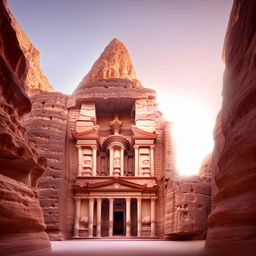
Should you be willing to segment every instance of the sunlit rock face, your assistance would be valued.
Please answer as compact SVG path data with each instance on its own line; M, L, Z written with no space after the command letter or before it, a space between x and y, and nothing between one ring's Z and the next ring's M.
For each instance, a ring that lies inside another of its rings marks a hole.
M204 182L209 183L211 182L212 168L212 153L209 154L204 158L200 167L199 174L199 175L202 179Z
M22 125L20 121L24 114L28 113L31 109L31 103L25 92L26 89L25 84L29 67L25 56L21 48L15 31L12 25L5 1L0 1L0 28L1 32L0 37L1 42L0 49L0 150L0 234L0 255L11 255L27 251L33 251L50 248L49 239L47 235L44 231L45 227L42 210L39 205L38 194L36 187L38 179L42 174L46 166L46 159L39 156L35 149L28 140L25 129Z
M50 84L48 80L44 75L42 70L40 66L40 54L39 50L35 48L26 34L21 28L10 11L7 9L8 14L9 14L11 26L12 26L16 34L17 39L21 49L26 58L28 68L27 71L26 80L25 78L26 91L30 97L31 95L37 94L44 91L54 91L54 88Z
M120 84L127 87L141 88L142 86L138 80L136 79L136 75L135 70L132 64L132 61L126 48L123 43L116 39L113 39L105 49L97 61L95 62L90 71L83 79L80 84L77 90L81 89L85 87L99 86L98 83L102 86L108 87L108 85L115 86L120 86ZM112 79L114 80L107 80Z
M227 32L225 43L224 52L226 67L224 78L222 115L221 126L224 138L223 150L219 153L217 163L218 167L218 171L215 175L216 187L217 191L214 197L214 207L210 215L206 247L215 250L231 255L255 255L256 247L256 225L255 221L256 211L255 204L256 192L256 188L255 184L256 180L256 160L255 155L256 135L255 131L256 123L256 106L255 102L256 86L255 46L256 42L256 25L255 20L256 6L255 1L236 0L234 3Z
M180 178L176 181L169 180L167 188L166 200L165 221L165 230L164 232L167 238L172 239L185 239L189 240L194 239L205 239L207 230L207 218L210 211L210 198L211 190L210 185L204 182L200 177L195 175L196 176L185 176Z

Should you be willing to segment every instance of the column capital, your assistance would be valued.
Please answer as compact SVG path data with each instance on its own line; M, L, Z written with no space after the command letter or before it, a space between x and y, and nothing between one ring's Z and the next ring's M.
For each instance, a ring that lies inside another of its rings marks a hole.
M133 147L134 149L138 149L140 145L134 145Z
M155 147L155 145L150 145L150 149L154 149Z

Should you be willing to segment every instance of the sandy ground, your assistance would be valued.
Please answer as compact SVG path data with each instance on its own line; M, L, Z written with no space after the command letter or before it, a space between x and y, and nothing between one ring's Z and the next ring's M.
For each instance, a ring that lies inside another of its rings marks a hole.
M111 240L106 241L92 240L69 240L71 241L51 242L52 246L52 253L48 254L54 256L68 255L73 256L116 256L114 255L123 256L188 256L198 256L203 255L203 249L205 241L155 241L157 240L149 241L115 241Z

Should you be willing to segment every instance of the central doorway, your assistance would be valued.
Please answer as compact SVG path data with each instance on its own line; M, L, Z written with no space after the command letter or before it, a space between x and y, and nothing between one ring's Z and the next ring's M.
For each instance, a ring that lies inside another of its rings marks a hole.
M114 212L114 227L113 234L116 235L124 235L124 212Z
M113 235L125 235L125 211L126 209L125 204L125 200L123 199L115 199L114 202L114 215Z

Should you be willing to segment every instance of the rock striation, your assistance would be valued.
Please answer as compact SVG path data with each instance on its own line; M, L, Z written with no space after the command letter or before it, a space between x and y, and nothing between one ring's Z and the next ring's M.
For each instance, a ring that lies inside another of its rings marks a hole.
M1 39L0 49L0 153L0 255L12 255L26 251L33 251L51 248L47 234L44 232L45 226L42 211L38 199L38 193L36 188L38 179L42 174L46 166L46 159L40 156L28 139L26 135L26 131L21 122L22 117L31 110L31 103L25 92L26 88L25 83L29 69L28 62L21 48L15 31L12 26L10 14L6 6L6 1L0 1L0 41Z
M221 129L223 134L222 149L217 155L217 161L218 170L214 175L216 187L216 192L214 196L214 206L211 212L208 223L209 227L207 236L206 247L216 255L232 255L255 255L256 247L256 224L255 220L256 210L255 206L256 188L255 184L256 180L256 163L255 152L256 136L255 132L256 122L256 106L255 102L256 88L256 68L255 63L256 25L255 20L256 6L255 1L235 0L231 14L224 47L224 57L226 65L224 76L223 97L223 101L221 113Z
M44 91L50 91L48 92L54 91L54 89L45 76L40 66L40 53L38 49L33 45L29 38L19 25L9 9L7 9L8 14L9 14L11 26L12 26L16 34L17 39L21 49L27 61L28 68L25 81L24 82L26 86L26 91L30 97L31 96L37 94Z
M65 148L65 141L67 121L67 113L66 106L67 96L56 92L45 92L31 97L32 105L32 111L24 117L24 125L28 131L27 135L32 143L38 148L40 155L44 156L47 159L48 165L46 170L40 179L38 187L40 192L40 204L43 209L46 226L46 230L51 240L63 240L62 230L63 232L62 219L64 213L63 206L64 195L62 194L63 173L65 162L64 154Z
M211 190L209 185L203 182L201 178L197 176L180 177L178 181L171 180L168 182L166 198L165 225L165 236L170 239L185 239L189 240L194 239L205 239L207 230L207 218L210 211L210 194Z
M141 88L142 86L138 80L136 79L136 75L134 67L133 67L131 58L126 48L123 43L116 39L113 39L105 49L99 58L94 64L89 72L83 79L79 85L77 91L85 87L91 87L97 80L101 84L106 83L110 84L112 82L107 79L115 79L115 82L132 84L132 87Z
M207 155L203 160L200 167L199 171L199 175L202 179L204 182L209 183L211 182L212 170L212 153L211 153Z

